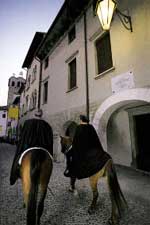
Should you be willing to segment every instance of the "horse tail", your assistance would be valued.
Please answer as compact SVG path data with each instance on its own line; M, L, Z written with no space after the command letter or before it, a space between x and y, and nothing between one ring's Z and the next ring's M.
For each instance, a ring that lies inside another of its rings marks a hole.
M115 204L118 210L118 213L120 217L121 217L124 210L124 209L128 207L127 204L127 203L123 194L119 183L118 180L115 167L113 163L113 161L111 161L110 168L108 174L108 183L109 185L111 198L112 200Z
M43 159L43 155L44 155L42 151L38 150L33 150L32 154L31 154L30 171L30 181L31 179L30 191L28 200L27 211L27 225L35 225L36 223L36 214L38 191L39 182L40 172L41 162Z

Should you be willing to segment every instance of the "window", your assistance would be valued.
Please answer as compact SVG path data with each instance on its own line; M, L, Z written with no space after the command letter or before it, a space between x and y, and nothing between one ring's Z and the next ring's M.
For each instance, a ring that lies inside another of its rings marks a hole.
M44 62L44 69L46 69L48 67L49 63L49 57L46 57L45 61Z
M33 91L30 98L30 102L29 109L32 110L36 108L37 100L37 91L35 88L34 93Z
M29 75L28 80L28 85L30 88L31 76L32 75Z
M15 82L13 80L12 83L12 87L15 86Z
M27 94L26 99L26 108L25 112L27 112L29 108L29 96Z
M2 114L2 118L6 118L6 114Z
M32 83L35 79L36 80L37 69L37 65L35 65L32 72Z
M69 64L69 90L74 88L75 86L76 88L76 58L74 58Z
M46 104L48 99L48 82L47 80L44 84L43 97L43 104Z
M23 103L22 108L22 116L25 112L25 105Z
M20 82L17 82L17 87L20 87Z
M96 10L97 0L93 0L93 16L96 16L96 11L95 8Z
M109 32L106 32L102 37L95 41L97 42L95 42L97 57L97 74L100 74L109 69L113 67L112 58L111 47L110 40L110 36Z
M75 26L69 31L68 36L68 43L71 43L76 37L76 33Z
M28 75L27 78L26 86L26 90L28 90L30 86L31 80L31 75Z
M33 108L36 108L37 100L37 91L36 88L33 94Z
M30 99L29 103L30 102L29 106L29 110L32 110L33 108L33 96L31 95Z
M8 121L7 126L10 127L11 125L11 121Z

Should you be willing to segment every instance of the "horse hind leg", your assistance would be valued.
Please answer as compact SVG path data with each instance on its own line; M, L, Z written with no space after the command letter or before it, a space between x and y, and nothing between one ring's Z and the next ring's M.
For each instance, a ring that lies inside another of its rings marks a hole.
M21 176L22 184L24 199L24 203L26 207L27 213L27 225L35 225L36 223L36 205L38 186L37 173L34 173L31 177L31 162L30 164L31 158L31 154L26 154L28 155L24 156L21 167Z
M38 188L38 171L35 172L37 173L33 173L35 174L31 176L31 181L32 179L30 190L28 201L27 210L27 225L36 225L36 220L37 216L36 211L37 204Z
M44 201L47 193L47 189L51 174L53 165L52 166L52 162L51 160L47 160L42 164L41 168L40 179L40 198L38 203L37 216L37 225L40 225L40 219L43 213L44 207Z
M27 157L23 159L21 167L21 178L22 184L23 194L24 200L23 207L26 207L27 209L29 195L30 191L31 180L30 179L30 161Z
M99 177L99 174L98 173L90 177L89 178L90 185L92 190L93 196L92 202L88 210L88 213L91 214L95 211L95 209L98 197L99 194L98 193L97 185Z
M40 199L38 204L37 215L37 225L40 225L40 219L43 213L44 207L44 202L46 195L47 191L47 187L42 187L41 190L41 194Z
M23 208L27 208L29 195L30 191L30 181L29 181L27 176L26 175L23 179L22 177L22 182L23 196L24 200L23 204Z

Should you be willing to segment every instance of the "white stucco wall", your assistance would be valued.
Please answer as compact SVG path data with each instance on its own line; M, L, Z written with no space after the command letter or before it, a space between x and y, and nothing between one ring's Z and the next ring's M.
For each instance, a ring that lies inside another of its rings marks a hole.
M90 109L90 114L92 110L93 124L97 130L103 146L106 151L109 150L107 140L107 128L108 122L113 113L121 107L126 106L131 103L141 102L150 103L150 71L150 65L149 61L150 57L150 28L148 30L150 18L150 1L146 0L143 0L141 5L141 0L124 1L118 1L118 8L125 13L128 8L131 16L133 29L132 33L124 28L116 14L114 17L110 31L111 46L114 69L98 77L96 73L96 59L95 42L103 33L97 16L94 16L92 5L86 12L87 24L87 36L88 58L89 93ZM76 21L76 38L72 43L68 44L68 33L64 34L57 46L53 51L49 53L49 66L45 70L43 65L42 77L41 98L41 107L44 113L43 118L59 127L72 117L72 112L76 112L81 107L85 107L86 101L85 67L84 31L84 25L83 16ZM133 74L134 87L132 89L122 90L117 93L112 93L112 79L123 74L131 70ZM68 92L68 66L69 58L75 54L76 52L77 66L77 87L75 90ZM122 132L128 132L127 126L123 131L123 126L120 121L124 118L127 122L127 115L123 113L123 114L117 116L113 121L117 126L118 136ZM130 153L131 148L127 153L127 148L130 144L130 137L126 135L126 140L128 144L124 147L124 154L126 154L125 164L126 164L131 162ZM48 100L47 104L43 104L43 85L46 80L48 80ZM111 139L109 144L114 143L114 147L118 145L119 147L119 142L115 142ZM26 95L29 94L32 89L29 89ZM95 104L94 109L91 106Z
M112 114L107 126L107 149L109 153L112 157L115 163L128 166L131 166L132 160L131 142L130 137L129 121L128 114L125 110L122 110L113 114Z
M150 88L135 88L137 89L126 90L113 95L106 99L100 106L97 110L94 117L93 122L93 124L98 133L101 140L103 146L106 151L107 151L107 128L108 122L111 116L115 111L124 106L124 107L129 105L129 104L141 102L143 104L150 103Z
M90 100L91 102L99 100L101 102L111 95L112 95L111 84L111 78L131 70L133 71L135 87L144 87L150 84L149 68L150 48L149 39L150 41L150 34L148 21L150 20L150 14L148 13L150 9L150 1L142 1L142 6L140 0L135 0L131 1L119 1L118 7L124 12L128 8L132 19L133 31L132 33L124 28L116 14L116 16L114 17L110 31L111 45L112 51L113 65L115 68L113 71L109 72L104 75L99 77L99 79L93 79L96 75L96 70L95 49L94 45L95 41L101 34L101 30L99 27L99 22L97 17L93 17L93 12L92 7L88 12L87 20L88 28L88 39L89 65L88 63L89 68Z
M134 78L135 88L148 86L150 82L149 69L150 47L149 43L150 37L150 31L146 28L150 19L150 15L147 10L150 9L150 2L146 1L146 0L142 2L142 7L140 0L135 0L131 1L119 2L118 7L124 11L128 8L132 19L133 31L132 33L124 28L117 16L115 16L112 25L110 32L111 43L113 62L114 70L111 71L99 77L99 79L95 79L96 73L95 41L102 33L98 17L94 15L92 5L87 12L87 34L88 56L89 84L89 91L90 103L97 102L100 104L112 94L111 79L116 76L124 73L130 70L132 70ZM48 77L49 85L48 104L41 105L45 112L51 115L84 105L86 101L85 74L85 63L84 40L84 29L83 16L76 22L76 38L70 45L68 42L67 33L59 44L49 55L49 66L45 71L43 68L43 75L42 79L44 80ZM73 91L67 93L68 77L68 66L66 60L76 52L79 52L76 54L77 62L77 84L78 88ZM43 102L43 94L41 97L41 102ZM43 87L41 92L43 93Z
M49 67L45 70L43 67L43 73L42 80L46 80L47 77L49 83L48 98L48 104L42 106L42 108L50 114L54 114L70 108L77 107L85 104L85 66L84 51L83 22L82 18L76 25L76 39L72 43L68 44L68 36L66 35L56 49L50 54L49 59ZM77 62L77 89L72 91L68 92L68 68L69 58L75 55ZM43 102L43 85L42 90L41 102Z

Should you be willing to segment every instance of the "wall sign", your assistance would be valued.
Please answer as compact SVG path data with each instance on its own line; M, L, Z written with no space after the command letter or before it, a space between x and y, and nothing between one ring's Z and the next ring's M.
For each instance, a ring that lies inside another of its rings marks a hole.
M133 72L131 71L129 71L123 74L119 75L118 75L112 78L111 81L112 92L115 93L128 89L134 88L135 87L134 80Z

